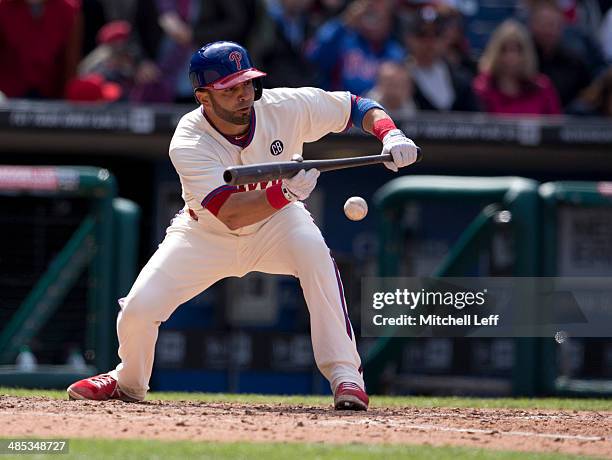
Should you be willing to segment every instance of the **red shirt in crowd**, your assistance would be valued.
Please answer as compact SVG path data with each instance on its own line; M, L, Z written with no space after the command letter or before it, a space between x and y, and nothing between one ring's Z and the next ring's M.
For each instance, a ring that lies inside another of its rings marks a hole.
M522 92L517 95L512 96L502 93L495 83L495 80L488 74L481 73L474 80L473 85L474 91L481 103L483 110L490 113L509 114L548 114L553 115L562 113L560 102L557 92L552 83L545 75L541 74L537 75L532 81L524 83Z
M0 0L0 90L10 97L29 97L62 98L67 80L74 75L80 56L82 27L80 13L80 0L45 0L36 5L31 5L25 0Z

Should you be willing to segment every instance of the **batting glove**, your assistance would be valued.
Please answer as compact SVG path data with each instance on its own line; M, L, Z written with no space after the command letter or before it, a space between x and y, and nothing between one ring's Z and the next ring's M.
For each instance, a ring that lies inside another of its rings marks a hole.
M295 176L283 180L282 190L286 199L290 201L303 200L307 199L316 185L320 172L316 169L311 169L306 172L306 171L302 169Z
M390 153L393 158L393 162L385 162L384 165L389 169L396 172L401 168L409 165L415 162L417 158L417 147L412 140L406 137L402 131L398 129L395 129L388 132L383 139L383 145L382 154Z

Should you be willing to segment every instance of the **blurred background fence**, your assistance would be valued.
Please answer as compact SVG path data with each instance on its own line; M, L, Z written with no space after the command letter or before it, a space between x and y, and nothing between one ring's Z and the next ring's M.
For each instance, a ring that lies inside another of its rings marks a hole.
M137 260L139 211L137 205L130 201L116 197L116 182L107 169L88 167L53 167L1 166L0 171L0 197L2 204L1 217L4 237L2 243L0 288L2 327L0 331L0 384L38 387L63 386L98 369L108 368L116 359L116 334L112 328L117 313L112 306L120 292L125 292L135 278Z

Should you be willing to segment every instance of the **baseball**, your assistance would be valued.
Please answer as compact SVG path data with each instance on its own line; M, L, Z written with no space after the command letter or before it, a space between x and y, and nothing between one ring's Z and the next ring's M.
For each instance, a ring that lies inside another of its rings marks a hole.
M368 211L368 207L366 202L363 198L355 196L348 199L344 205L344 212L347 218L353 221L358 221L363 219L367 215Z

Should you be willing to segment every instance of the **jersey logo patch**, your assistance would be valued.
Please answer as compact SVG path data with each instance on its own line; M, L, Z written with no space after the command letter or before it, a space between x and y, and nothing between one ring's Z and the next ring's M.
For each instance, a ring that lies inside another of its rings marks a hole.
M284 148L283 142L279 140L275 140L271 143L270 148L270 153L275 156L279 155L283 152Z
M232 51L229 55L229 60L234 62L237 70L241 70L241 64L242 56L240 52L236 51Z

